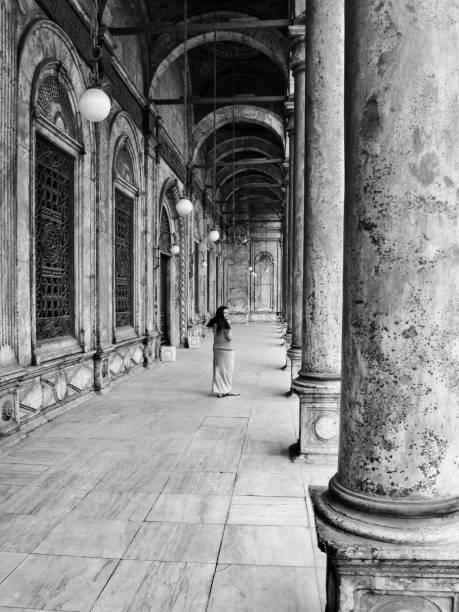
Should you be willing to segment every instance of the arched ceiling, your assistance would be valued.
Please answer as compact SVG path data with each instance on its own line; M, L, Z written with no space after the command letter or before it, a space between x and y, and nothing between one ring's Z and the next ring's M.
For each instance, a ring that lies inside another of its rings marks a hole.
M218 199L226 215L234 209L243 210L252 219L271 211L276 218L282 207L284 172L282 165L285 157L285 100L289 94L288 47L289 0L187 0L188 30L187 44L188 72L188 91L192 99L191 151L194 170L207 188L214 183L214 164L216 168L215 180L219 189ZM144 28L131 33L140 38L142 48L147 49L149 72L147 94L161 112L158 92L168 70L175 65L175 74L183 74L184 48L184 0L128 0L132 19L119 27L130 25ZM108 0L100 3L107 13L114 14L111 5L119 4L120 0ZM183 105L183 100L175 98L167 104ZM214 124L214 106L217 110ZM164 98L164 87L160 97Z

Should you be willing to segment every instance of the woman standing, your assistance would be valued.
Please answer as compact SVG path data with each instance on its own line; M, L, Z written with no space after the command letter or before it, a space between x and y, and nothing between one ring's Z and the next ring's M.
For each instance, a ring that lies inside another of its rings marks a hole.
M220 306L217 310L215 315L206 326L212 328L214 336L213 353L213 373L212 392L219 398L227 396L240 395L232 392L232 380L234 365L234 349L232 343L232 336L231 327L228 318L228 308L225 306Z

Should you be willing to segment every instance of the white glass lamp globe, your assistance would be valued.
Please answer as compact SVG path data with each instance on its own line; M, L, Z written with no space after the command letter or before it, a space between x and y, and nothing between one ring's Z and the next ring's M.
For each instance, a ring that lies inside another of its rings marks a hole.
M111 107L110 97L99 87L90 87L82 95L79 100L78 106L82 117L92 122L99 122L104 120L109 115Z
M253 271L253 267L251 266L249 266L248 269L249 272L252 272Z
M180 252L180 248L179 245L174 243L174 244L171 245L170 250L171 255L176 255Z
M192 212L193 206L192 202L189 198L185 196L182 196L177 200L176 205L176 210L177 214L181 217L184 217L188 215Z
M204 259L201 263L201 267L203 268L207 268L207 263Z
M216 228L212 228L209 233L208 236L208 240L211 242L215 242L219 239L220 235L219 230Z

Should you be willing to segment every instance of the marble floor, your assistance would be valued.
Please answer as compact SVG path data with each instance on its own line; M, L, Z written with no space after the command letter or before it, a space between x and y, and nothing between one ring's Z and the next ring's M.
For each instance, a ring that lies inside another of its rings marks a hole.
M236 353L234 389L242 395L218 399L210 395L212 338L204 338L198 350L178 350L175 363L160 363L125 380L103 396L93 397L37 429L16 445L0 453L0 612L30 612L34 610L81 612L318 612L324 609L324 556L316 547L308 484L326 484L334 467L290 463L288 449L298 436L298 398L284 395L289 386L289 373L280 369L286 358L278 327L271 323L234 326Z

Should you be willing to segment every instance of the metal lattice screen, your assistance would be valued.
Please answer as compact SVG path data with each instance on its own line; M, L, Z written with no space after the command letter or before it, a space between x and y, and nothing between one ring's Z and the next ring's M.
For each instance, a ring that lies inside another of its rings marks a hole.
M133 199L125 195L118 190L115 190L115 230L114 234L115 252L115 304L116 326L119 327L133 325L133 218L134 204Z
M46 340L74 334L73 222L74 200L74 159L44 138L36 135L35 205L35 269L36 291L36 340Z

